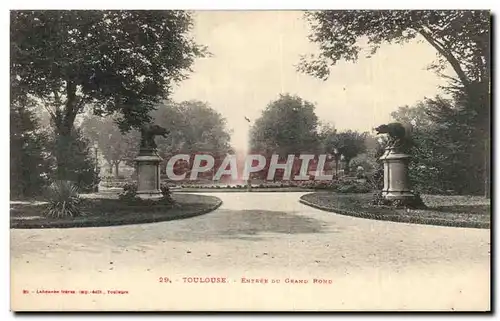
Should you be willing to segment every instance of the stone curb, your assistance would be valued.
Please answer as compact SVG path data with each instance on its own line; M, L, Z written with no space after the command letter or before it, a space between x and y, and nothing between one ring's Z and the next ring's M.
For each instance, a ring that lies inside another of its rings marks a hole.
M392 215L382 215L365 212L357 212L348 210L332 208L320 205L304 200L303 197L310 194L306 194L299 198L299 202L305 205L321 210L341 215L367 219L396 222L399 223L406 223L424 225L428 225L450 227L472 228L483 229L490 229L490 224L482 222L456 221L428 218L424 218L417 216L410 218Z
M128 219L130 218L122 219L118 218L110 221L99 221L77 222L52 222L43 225L23 222L11 222L10 227L12 229L39 229L62 228L75 228L98 227L105 227L127 225L132 225L163 222L174 220L185 219L209 213L220 207L223 203L221 199L218 199L217 203L211 205L210 207L202 209L199 211L187 214L178 214L173 216L145 217L138 219Z

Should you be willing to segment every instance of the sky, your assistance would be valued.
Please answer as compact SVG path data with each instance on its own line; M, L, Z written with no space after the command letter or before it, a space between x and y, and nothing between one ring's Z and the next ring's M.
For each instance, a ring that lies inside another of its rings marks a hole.
M331 69L329 80L323 81L295 70L301 55L317 52L317 45L308 41L309 27L300 11L196 11L194 17L193 36L198 43L206 46L213 56L197 59L189 79L182 82L174 90L173 99L178 101L195 99L205 101L226 118L228 129L232 131L231 144L237 149L246 149L249 125L244 117L255 120L270 102L279 98L280 93L289 93L314 103L320 122L333 124L339 130L349 129L369 132L375 127L391 120L390 113L400 106L411 105L427 97L432 97L440 92L439 86L444 84L443 80L427 69L428 65L436 59L436 51L424 41L416 41L403 45L382 45L378 52L370 58L365 58L362 54L356 63L340 62Z

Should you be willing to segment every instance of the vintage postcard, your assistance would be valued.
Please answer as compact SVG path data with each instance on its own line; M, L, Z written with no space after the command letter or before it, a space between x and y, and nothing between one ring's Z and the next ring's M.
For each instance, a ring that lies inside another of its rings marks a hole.
M490 193L491 13L486 10L354 10L282 11L76 10L11 10L10 15L10 226L11 310L18 311L491 311L491 197Z

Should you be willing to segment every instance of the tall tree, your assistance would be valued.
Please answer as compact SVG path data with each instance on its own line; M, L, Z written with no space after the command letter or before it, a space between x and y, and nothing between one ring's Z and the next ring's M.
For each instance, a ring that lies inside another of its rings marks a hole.
M414 130L422 129L433 125L434 124L432 120L429 115L429 111L428 106L425 101L421 101L412 106L407 105L399 107L397 110L391 113L391 117L397 121L403 123L411 124Z
M230 143L230 133L226 127L226 119L206 102L192 100L178 103L172 102L166 102L152 113L156 123L167 128L172 129L166 138L158 138L158 144L161 151L165 154L176 152L190 153L205 152L226 154L232 150Z
M306 13L306 17L311 24L313 30L308 39L320 45L320 52L318 56L303 57L299 69L322 79L327 79L330 72L329 67L341 60L356 61L362 49L361 40L365 40L373 56L382 43L404 43L418 38L423 40L436 49L439 58L429 67L450 81L446 89L465 100L463 105L477 113L474 121L476 138L483 142L483 149L477 152L482 153L485 185L485 192L489 197L490 121L491 54L490 41L491 15L489 11L472 11L450 10L446 11L430 10L340 10L338 11L319 11ZM441 73L448 64L457 75L451 78Z
M458 181L450 177L450 172L454 172L458 169L463 168L451 159L453 158L457 159L457 146L448 135L442 136L439 130L440 125L434 122L429 115L431 107L429 104L430 100L426 100L418 103L413 106L404 106L391 113L392 118L398 122L413 124L412 136L413 146L411 152L413 156L409 166L409 172L413 187L421 192L434 194L435 193L442 193L447 190L454 189L456 190ZM461 175L459 179L465 181ZM459 178L454 174L454 178Z
M131 154L135 154L140 143L140 134L136 131L131 131L127 133L124 133L120 131L113 117L98 117L94 115L88 115L83 121L79 127L87 138L92 142L97 143L99 149L110 166L110 167L114 169L114 174L117 178L119 175L119 167L122 162L126 161Z
M10 111L10 189L11 197L24 196L32 196L40 193L43 186L47 183L49 174L51 170L51 159L48 148L48 137L42 132L38 131L38 122L32 108L25 105L11 104Z
M66 166L64 179L75 183L81 192L93 192L98 185L100 180L99 173L100 171L98 161L95 156L92 142L87 139L83 134L80 128L74 128L66 141L67 145L63 147L69 152L66 156L67 165ZM56 155L56 153L61 147L57 145L61 143L61 141L52 135L51 137L52 155ZM56 171L51 173L51 180L59 179L60 175L56 167Z
M323 144L324 152L331 153L336 149L344 157L345 167L346 171L348 172L350 168L350 163L353 158L362 153L366 152L366 146L365 142L367 137L367 133L360 133L355 131L349 130L341 132L337 132L336 130L327 129L320 134Z
M318 119L314 111L315 107L312 103L304 100L297 96L293 96L289 94L280 95L279 99L272 101L262 113L261 117L255 121L255 123L251 130L251 149L256 152L272 154L275 153L284 156L292 154L297 155L301 153L315 153L319 147L318 142L317 131Z
M156 110L153 114L156 123L164 127L171 129L166 138L158 137L157 142L159 151L164 159L164 165L174 153L190 154L194 159L194 155L199 153L212 155L216 160L216 167L220 164L227 154L232 152L233 150L230 144L230 132L226 127L226 119L205 102L192 100L178 103L170 101L165 103Z
M329 76L329 66L335 64L340 60L356 61L362 48L360 40L365 38L373 56L382 43L404 43L419 37L434 47L439 55L438 61L430 67L440 73L446 64L450 65L455 72L459 81L466 89L469 95L477 94L477 88L472 88L477 84L484 84L487 96L490 82L490 22L491 16L489 11L389 10L334 10L326 11L306 12L306 18L311 24L313 32L309 37L311 41L320 44L321 55L308 58L303 56L302 70L324 79Z
M322 125L319 131L318 138L319 139L321 148L323 152L332 153L334 149L339 147L339 143L337 139L337 130L333 125L327 124L323 126Z
M392 113L392 117L397 121L403 121L414 120L414 126L412 136L415 146L412 151L413 157L410 167L410 175L416 187L425 192L440 193L451 190L460 194L476 194L484 192L482 177L484 168L483 159L479 156L484 142L478 139L474 121L477 114L471 113L474 109L462 107L460 100L437 98L427 99L411 107L405 106Z
M12 96L31 96L41 101L50 113L59 143L56 155L59 176L66 176L65 170L68 166L68 148L75 118L87 104L92 106L94 114L99 116L119 111L123 116L119 121L120 128L124 130L137 127L150 120L149 113L157 102L167 97L173 83L186 78L193 60L206 52L188 36L192 23L190 13L185 11L107 10L88 10L82 11L67 10L63 11L11 11L10 39Z

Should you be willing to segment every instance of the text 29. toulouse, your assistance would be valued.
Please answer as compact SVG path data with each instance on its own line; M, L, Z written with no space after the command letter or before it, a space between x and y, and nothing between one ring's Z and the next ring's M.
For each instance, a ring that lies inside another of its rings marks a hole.
M229 283L229 282L226 277L183 277L182 279L184 283ZM171 279L168 277L160 277L159 279L159 283L172 283Z
M238 280L240 284L241 283L248 284L248 283L253 284L281 283L290 284L333 284L333 280L329 279L318 278L308 279L297 279L291 278L279 279L257 278L252 278L242 277ZM183 283L230 283L229 279L225 277L182 277ZM159 283L172 283L172 280L168 277L161 277L158 279Z

